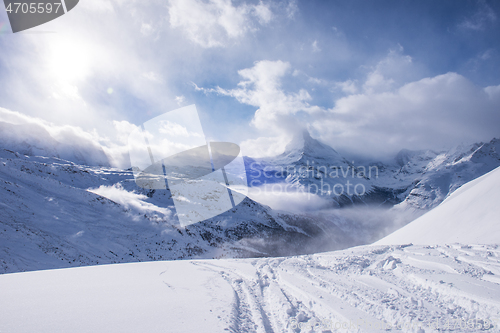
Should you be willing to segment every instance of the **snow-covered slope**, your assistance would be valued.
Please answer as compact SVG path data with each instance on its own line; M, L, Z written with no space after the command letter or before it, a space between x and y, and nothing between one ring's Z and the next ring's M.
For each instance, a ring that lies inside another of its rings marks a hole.
M500 323L500 252L497 246L457 246L428 247L410 246L366 246L341 251L305 256L282 258L199 260L121 264L0 275L0 332L121 332L267 332L436 332L498 332Z
M109 263L172 259L238 257L281 256L339 249L372 242L393 230L382 228L382 223L391 223L392 217L383 212L374 220L361 211L348 213L326 210L314 215L295 214L277 211L248 199L237 207L217 217L184 229L179 228L169 193L165 191L141 190L136 186L131 172L107 167L89 167L53 157L37 157L32 155L45 153L50 145L41 150L30 144L22 147L26 155L7 150L0 150L0 272L8 272ZM360 177L355 179L373 187L364 197L344 196L331 203L331 208L350 203L387 202L391 204L398 202L398 195L409 195L400 208L412 202L409 198L417 198L422 207L432 207L465 180L479 176L500 162L498 155L498 139L489 143L458 149L454 153L406 152L400 154L394 167L380 165L380 177ZM302 133L276 161L269 159L266 165L274 168L285 167L290 163L296 169L286 174L286 181L298 186L313 185L321 186L321 182L340 185L345 179L326 179L321 166L335 166L344 168L341 172L357 170L334 150ZM451 181L442 187L434 185L442 178L450 177ZM309 169L302 169L308 162L318 177L310 177ZM33 129L33 138L45 138ZM418 197L413 189L427 193ZM309 173L309 177L302 177L301 172ZM47 143L51 139L47 137L41 141ZM353 180L350 172L346 180ZM249 179L254 171L249 168ZM306 197L303 205L309 204Z
M280 213L247 198L235 208L209 220L184 228L179 227L168 190L141 190L135 184L132 172L110 168L81 166L61 159L27 156L5 150L0 150L0 272L7 272L112 263L172 259L234 257L277 256L308 253L344 248L358 243L328 219L318 219L296 214Z
M341 227L326 218L276 212L249 199L218 217L184 228L178 227L167 191L137 190L131 171L80 165L56 158L27 156L9 150L0 150L0 270L5 273L39 269L45 270L0 275L0 332L326 332L376 332L399 331L418 333L450 331L461 332L498 331L500 327L500 233L498 228L500 168L459 188L434 210L387 238L392 245L362 246L341 251L298 256L239 259L200 259L205 258L281 256L343 248L357 241L354 234L368 230L358 230L348 221ZM402 152L393 167L385 165L378 183L395 188L408 184L407 195L415 188L432 193L450 193L461 181L480 174L496 163L498 140L469 149L459 149L456 153ZM304 149L303 154L282 156L285 161L295 160L301 166L300 156L320 151L334 163L344 163L333 150L312 144L313 149ZM436 192L439 175L448 175L452 180ZM96 266L47 270L54 267ZM428 200L422 194L417 202ZM132 261L136 263L104 265ZM189 260L161 261L180 258ZM430 207L440 200L432 200Z
M408 243L419 244L444 244L457 242L467 244L495 244L500 242L500 167L464 185L454 192L443 202L437 207L409 224L374 244L404 244Z

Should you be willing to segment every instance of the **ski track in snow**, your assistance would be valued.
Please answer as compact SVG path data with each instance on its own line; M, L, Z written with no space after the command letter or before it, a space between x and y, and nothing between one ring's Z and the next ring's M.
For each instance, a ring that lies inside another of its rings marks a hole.
M149 332L199 332L192 327L198 327L206 332L388 332L498 332L500 323L500 245L465 245L417 246L412 244L397 246L362 246L340 251L290 257L241 259L163 261L144 263L109 265L0 275L0 288L2 292L0 332L29 332L23 325L35 325L38 332L90 332L103 319L111 327L121 324L119 332L137 332L147 328ZM46 319L46 313L57 313L57 320ZM77 324L72 318L77 313L79 318L89 318ZM48 300L47 295L55 295L53 300ZM151 318L157 318L158 322L150 323ZM133 314L131 319L123 309ZM97 312L102 319L95 318ZM97 290L107 290L104 294Z
M311 329L320 332L336 331L343 323L345 332L384 332L389 324L393 330L398 330L398 325L403 325L403 330L409 332L433 332L435 328L458 332L470 332L483 331L478 326L500 325L500 249L496 246L411 246L359 247L343 251L287 258L260 259L240 261L214 261L192 262L197 266L219 272L220 276L232 286L234 294L231 332L307 332ZM495 326L487 330L498 331ZM474 323L475 329L466 325ZM382 329L378 329L381 323L385 324Z

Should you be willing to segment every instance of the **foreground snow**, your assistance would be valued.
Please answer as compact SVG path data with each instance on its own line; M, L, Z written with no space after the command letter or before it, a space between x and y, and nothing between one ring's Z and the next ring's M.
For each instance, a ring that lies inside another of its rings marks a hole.
M410 243L417 244L442 244L456 242L490 244L500 242L500 199L500 167L464 185L454 192L442 203L436 208L388 236L380 240L375 244L395 244Z
M497 331L500 318L500 250L497 245L477 246L446 245L433 247L409 246L365 246L342 251L286 258L199 260L123 264L8 274L0 276L0 288L2 296L0 300L0 332L284 332L334 332L336 327L345 332L380 332L384 331L429 332L449 329L456 332Z
M387 238L395 245L373 245L311 255L281 258L164 261L96 266L0 275L0 332L290 332L383 332L390 331L419 332L498 332L500 327L500 245L497 222L500 187L500 168L460 188L440 206ZM428 240L430 234L429 242L437 245L411 245ZM470 245L476 242L490 245ZM462 241L463 245L453 242Z

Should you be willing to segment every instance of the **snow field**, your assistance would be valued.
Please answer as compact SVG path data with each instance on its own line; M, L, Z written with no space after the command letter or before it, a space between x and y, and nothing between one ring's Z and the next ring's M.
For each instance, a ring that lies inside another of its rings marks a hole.
M497 331L500 324L500 250L497 245L482 245L470 246L455 244L439 246L363 246L341 251L285 258L199 260L121 264L0 275L0 290L2 290L0 332L92 332L96 331L121 332L312 332L379 332L394 331L417 332L436 332L448 329L455 332Z

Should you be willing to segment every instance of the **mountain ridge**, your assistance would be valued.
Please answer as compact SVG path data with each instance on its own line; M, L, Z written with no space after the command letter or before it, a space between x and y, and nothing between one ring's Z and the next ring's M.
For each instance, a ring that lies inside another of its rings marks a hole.
M397 153L392 162L375 162L356 165L343 157L333 148L311 137L306 129L294 137L283 153L277 156L257 159L245 157L246 169L250 171L249 186L260 186L277 183L287 183L293 185L295 190L304 190L325 197L331 198L333 207L343 207L353 205L387 205L402 210L426 211L436 206L461 185L492 170L500 165L500 140L495 138L489 142L458 146L446 151L421 150L415 151L404 149ZM362 194L345 191L353 184L365 189ZM317 191L321 188L329 188L330 191ZM344 191L332 191L332 188L339 189L343 187ZM342 171L331 173L336 169Z
M308 216L275 211L248 198L234 208L218 216L184 228L180 227L175 215L174 207L168 191L139 189L135 184L132 172L112 168L83 166L56 158L27 156L9 150L0 150L0 273L30 270L125 262L195 258L244 257L277 256L317 252L347 247L356 241L329 220L312 218Z
M32 156L0 148L0 253L0 271L5 272L109 263L169 259L272 256L290 255L340 249L373 241L373 236L381 233L375 225L368 224L360 217L349 218L324 209L318 214L298 214L276 210L247 198L242 204L216 217L183 229L176 225L174 208L167 191L142 190L136 187L131 170L83 165L55 157ZM429 151L413 152L407 151L391 164L377 164L377 175L357 177L363 166L351 165L332 148L302 133L302 151L299 143L295 142L281 160L267 159L245 161L250 180L260 169L252 170L247 162L262 163L261 167L268 167L267 175L281 170L282 177L267 178L263 173L260 178L265 181L286 182L296 187L317 186L329 180L330 190L333 184L346 185L346 181L355 180L367 187L365 195L341 195L324 208L342 208L348 206L386 205L394 210L416 210L424 212L436 206L460 186L500 165L500 140L460 147L442 153ZM330 178L333 170L325 167L337 167L340 160L340 174L346 172L344 179ZM329 153L322 156L314 156L323 150ZM292 170L282 168L292 165Z

